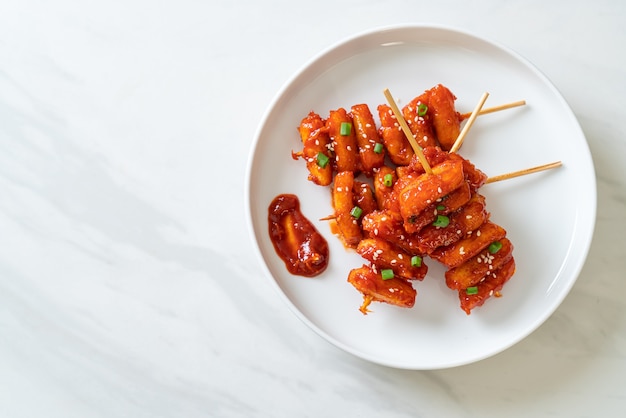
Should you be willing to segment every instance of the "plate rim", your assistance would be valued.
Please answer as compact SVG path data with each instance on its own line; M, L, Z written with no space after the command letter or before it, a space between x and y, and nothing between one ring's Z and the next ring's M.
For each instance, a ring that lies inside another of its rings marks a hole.
M594 164L587 139L571 107L551 80L536 66L522 55L501 43L466 30L447 25L411 23L381 26L358 32L331 44L310 58L288 78L274 96L263 113L254 135L250 148L246 168L244 190L244 200L248 230L257 257L260 262L264 274L283 302L296 317L322 338L336 347L359 358L377 364L389 367L408 370L434 370L451 368L474 363L501 353L523 340L539 328L561 305L577 281L588 257L594 234L597 215L597 181ZM588 206L590 222L585 230L577 231L585 240L585 244L581 247L579 260L571 267L573 278L566 282L548 309L532 321L526 329L508 342L492 350L487 350L481 355L457 361L449 361L444 364L424 365L406 365L383 360L346 344L330 335L310 320L287 295L273 275L264 258L256 233L251 198L252 179L255 155L259 147L262 133L275 108L289 89L316 63L338 50L354 42L384 33L433 30L445 32L487 44L510 56L528 68L543 81L544 87L548 87L559 101L580 134L586 147L586 156L590 164L592 178L589 180L592 188L589 192L593 199Z

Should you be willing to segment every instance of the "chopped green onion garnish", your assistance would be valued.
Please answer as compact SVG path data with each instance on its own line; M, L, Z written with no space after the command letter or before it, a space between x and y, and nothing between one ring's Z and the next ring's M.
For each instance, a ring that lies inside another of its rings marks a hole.
M435 208L439 211L441 211L445 210L446 207L443 205L439 205Z
M351 131L351 127L352 127L351 123L347 122L342 122L340 126L340 135L345 136L350 135Z
M476 286L471 286L473 287L468 287L466 290L466 294L469 295L474 295L478 293L478 287Z
M422 263L422 257L416 255L411 257L411 266L414 267L421 267Z
M361 216L363 211L362 210L359 206L354 206L351 211L350 213L351 215L352 216L357 219Z
M317 157L317 165L321 168L325 168L329 162L329 157L322 153L323 152L318 152Z
M381 154L383 152L384 148L382 143L376 143L374 147L374 152L378 154Z
M393 178L392 174L386 174L383 179L384 185L388 187L391 187L393 184Z
M491 254L494 254L498 252L502 247L502 243L499 241L495 241L489 245L488 250Z
M394 273L392 269L382 269L381 271L381 275L383 280L386 280L394 278Z
M428 106L422 103L421 102L418 106L418 116L422 116L426 115L426 114L428 110Z
M450 221L448 217L443 215L437 215L437 217L435 221L433 223L434 226L439 227L445 227L449 225L449 221Z

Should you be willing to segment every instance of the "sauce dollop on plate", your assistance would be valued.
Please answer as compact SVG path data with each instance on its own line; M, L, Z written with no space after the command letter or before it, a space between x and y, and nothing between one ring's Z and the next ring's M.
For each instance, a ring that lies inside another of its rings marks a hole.
M304 216L300 210L300 203L298 197L292 194L280 194L273 199L268 209L269 234L276 252L284 262L289 272L293 274L308 277L315 277L324 271L328 265L329 253L328 243L315 227L309 219Z

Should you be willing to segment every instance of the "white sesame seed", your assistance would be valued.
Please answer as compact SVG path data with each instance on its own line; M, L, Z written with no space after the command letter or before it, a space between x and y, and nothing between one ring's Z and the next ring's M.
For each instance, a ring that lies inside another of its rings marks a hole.
M396 259L392 259L390 263L393 265L397 264L397 260Z
M372 125L368 123L366 123L365 127L370 128Z
M399 253L398 256L398 258L402 260L403 259L403 255Z
M459 253L462 255L466 254L465 253L463 245L461 248L460 246Z
M442 192L441 186L440 188L439 186L437 190L440 195Z
M481 231L478 230L476 233L477 237L481 236Z
M349 151L353 150L352 149L350 145L349 145L345 148Z
M466 219L472 219L472 215L466 215Z

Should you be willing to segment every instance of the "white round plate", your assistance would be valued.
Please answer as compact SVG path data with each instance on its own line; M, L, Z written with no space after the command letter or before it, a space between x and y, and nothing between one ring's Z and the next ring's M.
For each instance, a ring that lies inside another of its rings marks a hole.
M291 310L307 325L335 345L359 357L380 364L403 369L437 369L471 363L499 353L530 334L552 314L571 289L585 261L595 224L596 190L594 168L586 140L570 108L548 79L522 57L499 45L464 32L439 26L397 26L370 31L339 43L315 58L288 82L271 105L257 132L248 166L246 196L251 232L267 275ZM382 91L388 87L400 106L440 82L457 95L456 107L459 112L472 112L484 91L491 93L485 107L526 99L527 106L478 117L459 152L490 176L561 160L563 167L481 187L493 221L504 227L513 243L517 270L502 292L502 297L492 297L468 316L460 308L457 293L446 288L443 267L428 258L429 274L422 282L414 282L418 293L414 308L407 309L374 302L367 317L358 311L363 296L346 281L349 271L365 263L361 257L344 247L320 218L332 213L329 189L309 183L304 162L291 159L291 152L302 148L296 127L311 109L326 118L330 110L367 102L377 120L376 105L386 102ZM330 245L331 257L328 269L320 276L309 278L290 275L273 249L268 233L268 205L278 193L298 194L304 215L313 221Z

